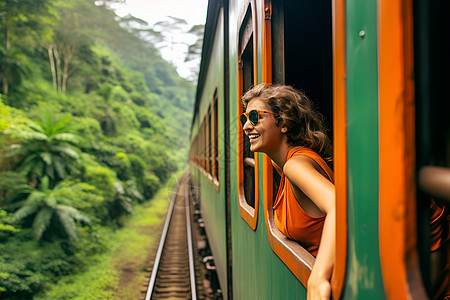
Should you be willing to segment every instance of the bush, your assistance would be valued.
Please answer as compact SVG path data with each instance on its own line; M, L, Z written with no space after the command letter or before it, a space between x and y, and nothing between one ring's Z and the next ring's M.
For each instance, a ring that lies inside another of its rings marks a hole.
M102 196L106 199L110 199L114 198L115 194L115 190L114 183L116 176L116 174L111 170L109 168L103 167L97 164L98 165L87 165L85 171L83 178L86 183L95 187L100 191Z
M145 198L147 199L151 199L160 187L160 181L158 177L153 174L147 174L144 176L143 185L143 193Z
M108 200L103 195L104 193L94 186L87 183L68 180L59 183L62 188L55 192L55 197L58 197L61 192L61 204L68 205L82 212L89 217L92 221L97 222L104 220L108 217L108 212L106 204Z

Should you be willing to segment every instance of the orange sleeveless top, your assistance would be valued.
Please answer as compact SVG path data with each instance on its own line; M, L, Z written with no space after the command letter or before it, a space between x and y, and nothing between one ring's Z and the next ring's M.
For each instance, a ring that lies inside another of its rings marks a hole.
M441 267L440 265L437 275L437 282L439 282L432 291L433 297L434 300L445 300L450 299L450 246L448 243L450 239L450 228L449 217L445 211L447 207L443 206L441 209L432 198L430 204L430 215L431 213L430 232L431 240L430 251L433 252L443 248L443 255L448 255Z
M288 237L299 242L302 246L314 256L316 256L318 251L323 227L326 216L318 217L313 217L309 215L304 211L295 198L292 188L291 183L286 179L284 174L282 174L278 193L273 207L275 223L279 230ZM290 149L287 155L287 161L294 156L300 155L304 155L311 158L324 170L327 175L329 180L333 183L333 172L322 158L315 152L308 148L299 146Z

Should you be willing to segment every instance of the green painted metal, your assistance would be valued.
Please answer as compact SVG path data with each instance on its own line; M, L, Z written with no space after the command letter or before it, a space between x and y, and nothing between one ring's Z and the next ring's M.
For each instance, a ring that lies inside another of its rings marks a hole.
M347 131L348 147L348 248L346 279L342 299L385 299L381 272L378 233L379 166L378 123L377 21L377 0L360 1L350 0L346 3L346 37L347 87L347 113L348 127Z

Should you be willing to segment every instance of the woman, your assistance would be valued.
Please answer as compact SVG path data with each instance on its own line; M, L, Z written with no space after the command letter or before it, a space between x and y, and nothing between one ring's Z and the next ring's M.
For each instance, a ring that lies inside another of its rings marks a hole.
M280 231L290 238L296 240L316 258L314 265L307 284L308 294L307 299L329 299L331 294L330 279L334 265L335 247L335 190L333 182L333 173L326 162L331 163L332 145L326 134L321 115L313 110L310 100L301 92L289 86L280 85L274 86L266 86L261 84L246 92L242 99L242 103L246 112L241 115L241 121L244 132L250 138L250 151L265 153L270 157L275 168L281 174L281 181L274 207L275 222Z

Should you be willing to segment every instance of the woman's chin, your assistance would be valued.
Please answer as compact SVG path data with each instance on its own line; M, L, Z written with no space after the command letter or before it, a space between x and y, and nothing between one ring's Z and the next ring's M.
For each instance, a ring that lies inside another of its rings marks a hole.
M258 147L254 145L250 145L250 151L255 152L260 152L258 149Z

